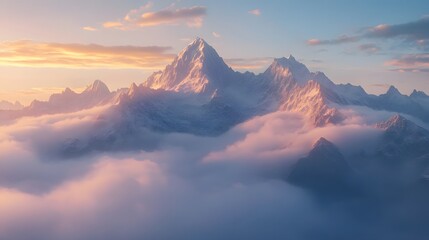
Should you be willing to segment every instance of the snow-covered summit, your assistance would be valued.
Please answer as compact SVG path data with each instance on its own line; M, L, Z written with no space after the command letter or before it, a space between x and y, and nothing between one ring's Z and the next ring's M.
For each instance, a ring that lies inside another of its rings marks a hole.
M276 58L273 62L264 73L267 77L272 79L277 82L293 81L301 85L305 85L305 84L310 78L310 72L307 67L303 64L299 62L290 54L289 58Z
M155 73L149 77L143 85L151 88L178 91L192 93L211 95L229 79L229 75L233 73L233 70L229 68L218 54L215 49L208 44L201 38L197 38L183 50L178 55L171 64L166 67L163 71Z
M82 92L84 93L88 93L95 94L95 93L103 95L104 94L109 94L110 92L110 91L106 84L100 80L95 80L92 84L88 85L86 89Z

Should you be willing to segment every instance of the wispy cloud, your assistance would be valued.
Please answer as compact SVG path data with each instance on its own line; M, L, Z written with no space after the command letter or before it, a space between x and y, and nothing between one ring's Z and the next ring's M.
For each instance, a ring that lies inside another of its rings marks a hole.
M370 84L371 87L373 87L385 89L387 90L391 85L387 84L379 83L373 83L375 84Z
M222 36L220 34L216 32L212 32L212 34L215 38L219 38Z
M97 29L93 27L89 26L84 26L86 27L82 27L82 30L89 31L97 31Z
M248 13L256 16L260 16L261 14L261 13L260 9L255 9L248 11Z
M307 44L312 46L321 45L333 45L354 42L359 41L365 39L395 39L402 40L416 47L421 48L429 48L429 17L426 16L418 20L405 23L397 24L380 24L372 27L366 28L352 35L343 35L339 37L332 39L321 40L319 39L311 39L307 41Z
M385 66L390 67L390 71L405 72L429 72L429 53L426 52L429 50L429 16L425 16L417 20L398 24L381 24L363 29L351 35L345 35L332 39L327 39L323 40L317 39L311 39L306 42L308 46L331 45L336 45L363 41L368 42L357 46L357 50L369 54L379 54L382 50L377 41L385 41L390 40L397 48L405 50L410 53L410 49L414 53L402 55L384 63Z
M376 26L368 29L363 36L373 38L401 38L412 41L416 43L422 40L429 40L429 17L427 16L418 20L406 23L398 24L394 25L382 24Z
M395 59L389 61L385 63L385 65L391 67L395 67L394 71L405 72L429 72L429 53L422 53L420 54L409 54L403 55Z
M175 55L167 53L170 47L150 46L106 46L94 44L76 44L54 43L46 43L23 40L21 41L0 42L0 65L7 66L42 67L84 68L113 68L118 69L122 68L157 69L162 67L172 59Z
M313 46L320 45L333 45L345 43L355 42L359 40L357 37L353 36L351 36L343 35L339 37L334 39L326 40L315 39L311 39L307 41L307 45Z
M378 53L381 49L380 47L375 44L369 43L365 44L362 44L358 46L358 50L359 50L368 54L374 54Z
M104 22L103 25L103 27L108 28L115 28L119 29L123 28L123 23L119 22L109 21L108 22Z
M112 28L124 30L132 29L140 27L150 27L162 25L181 25L183 24L189 27L201 27L203 23L203 19L207 12L206 7L202 6L194 6L187 8L169 9L165 9L158 11L147 11L152 7L152 3L149 3L139 8L131 10L123 19L115 21L107 21L102 25L106 28Z
M237 58L225 59L226 63L236 70L254 70L261 69L266 67L272 62L274 58L270 57L261 57L259 58Z

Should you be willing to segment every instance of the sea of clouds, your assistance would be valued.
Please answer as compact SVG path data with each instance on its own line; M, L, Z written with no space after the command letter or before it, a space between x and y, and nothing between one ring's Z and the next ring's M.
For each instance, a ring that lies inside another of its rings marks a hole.
M308 190L291 185L285 180L293 164L300 158L305 157L319 138L324 137L338 146L344 156L354 156L363 150L371 152L383 132L372 125L381 119L385 120L390 113L380 113L378 118L366 119L361 117L362 110L347 109L349 118L344 124L319 128L312 127L304 116L296 113L278 112L256 117L236 126L220 136L206 137L175 133L166 134L154 133L149 137L158 139L154 151L96 151L70 158L55 154L70 139L84 139L89 132L93 132L104 106L73 113L26 117L0 126L0 239L26 240L31 239L92 239L286 239L370 239L383 238L400 239L402 232L392 228L396 212L389 201L384 210L376 211L380 206L372 200L352 199L320 199Z

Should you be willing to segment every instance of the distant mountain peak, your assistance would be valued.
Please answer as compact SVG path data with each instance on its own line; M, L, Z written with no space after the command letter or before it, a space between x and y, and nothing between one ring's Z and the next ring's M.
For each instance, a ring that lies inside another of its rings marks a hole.
M342 157L342 155L339 150L334 144L323 137L320 137L313 145L313 147L309 155L310 156L315 156L326 155L330 157Z
M313 144L313 148L326 147L332 147L335 145L333 144L325 138L323 137L322 137L320 138Z
M275 58L273 62L269 67L265 73L268 74L278 80L293 79L297 84L304 85L309 79L311 74L307 67L303 64L299 62L290 54L289 58L284 57L280 58Z
M83 91L86 93L96 93L94 92L102 93L106 93L106 94L110 93L110 91L106 84L100 80L95 80L91 85L87 86L87 88Z
M427 148L429 145L429 131L419 126L413 122L398 114L396 114L384 122L377 124L377 127L384 130L383 141L379 145L377 150L379 154L387 158L400 159L404 160L419 156L419 155L427 153Z
M386 93L386 95L392 96L401 95L402 95L397 88L392 85L391 85Z
M375 126L377 127L384 130L388 133L392 134L393 133L404 138L406 135L421 134L428 131L419 126L410 120L406 118L399 114L395 114L394 116L390 117L387 121L380 123L379 123Z
M399 127L403 128L408 124L409 120L406 119L406 118L399 114L395 114L386 121L377 124L376 126L379 128L384 129L388 129L394 127Z
M291 55L287 58L286 57L276 58L274 59L274 63L279 65L283 67L291 68L296 69L302 69L307 71L305 72L309 72L308 68L302 63L298 61Z
M75 92L68 87L62 92L65 94L74 94Z
M414 89L410 96L410 97L415 98L429 98L429 97L426 93L422 91L418 91L415 89Z
M139 88L137 84L133 82L129 88L127 95L130 96L136 96L138 94L139 90Z
M341 193L351 187L349 180L353 173L353 171L337 147L332 143L322 137L315 143L313 148L307 156L298 160L294 166L288 177L289 181L294 184L317 191L329 192L331 193L336 192Z

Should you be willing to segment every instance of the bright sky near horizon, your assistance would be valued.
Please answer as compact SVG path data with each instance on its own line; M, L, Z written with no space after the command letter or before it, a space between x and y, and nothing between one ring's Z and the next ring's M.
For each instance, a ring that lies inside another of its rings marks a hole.
M350 83L363 86L368 92L378 94L386 91L389 85L394 85L403 93L408 94L415 88L429 93L429 1L417 0L342 1L338 0L324 1L297 0L293 1L219 0L161 0L153 1L131 0L40 0L31 2L27 0L0 0L0 100L21 101L26 104L35 99L45 99L52 93L68 87L80 89L97 79L106 82L111 89L129 86L132 82L141 83L152 72L161 69L183 48L197 36L204 38L235 70L261 72L269 65L273 58L292 55L309 67L311 71L322 71L336 83Z

